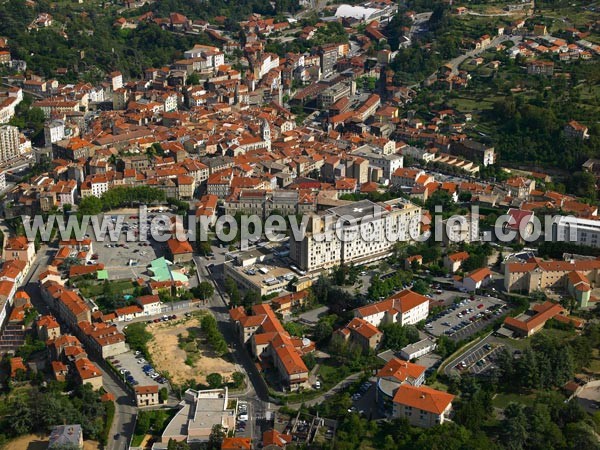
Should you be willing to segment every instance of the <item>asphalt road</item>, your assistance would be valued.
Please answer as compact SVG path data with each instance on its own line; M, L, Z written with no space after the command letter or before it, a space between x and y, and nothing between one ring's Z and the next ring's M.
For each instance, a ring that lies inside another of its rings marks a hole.
M103 376L103 383L104 389L114 395L115 399L115 414L112 426L108 437L107 450L120 450L128 448L132 436L134 432L137 409L134 405L134 399L122 386L113 373L106 368L106 362L92 357L92 361L101 369Z
M201 256L194 256L200 281L211 281L216 289L213 297L209 299L207 307L213 314L217 321L220 330L228 343L231 343L230 347L234 361L238 364L243 372L247 375L248 383L247 390L239 397L245 400L248 404L249 420L244 435L250 434L254 441L258 441L262 436L257 431L258 424L270 409L276 409L275 405L269 403L269 395L266 383L258 371L252 359L240 341L235 329L230 320L226 299L217 280L221 275L218 269L213 266L209 272L208 264L221 264L225 259L224 254L226 250L213 247L215 258L210 260Z
M104 388L115 397L115 415L106 450L122 450L127 448L134 429L134 418L136 409L133 405L134 400L132 395L128 394L111 373L106 368L104 361L101 361L89 354L90 359L94 362L102 372ZM46 270L53 253L57 250L46 246L42 246L38 252L33 264L25 279L24 288L26 292L30 295L32 303L36 308L40 314L46 314L50 312L48 305L44 302L38 280L39 274ZM57 317L63 330L66 328L64 323ZM120 433L119 438L115 440L113 437L116 433Z
M444 65L450 66L453 74L458 74L458 68L462 62L463 62L468 58L474 57L494 47L502 42L509 40L516 44L518 42L522 40L522 36L515 36L504 35L500 36L496 36L491 42L490 45L484 48L471 50L449 61Z
M470 372L474 374L479 374L490 368L493 364L495 358L504 347L511 349L510 343L505 340L489 334L476 344L459 354L443 368L445 375L450 376L454 374L460 374L463 372ZM459 370L456 366L464 360L466 368ZM485 363L481 366L477 366L476 362L485 357Z

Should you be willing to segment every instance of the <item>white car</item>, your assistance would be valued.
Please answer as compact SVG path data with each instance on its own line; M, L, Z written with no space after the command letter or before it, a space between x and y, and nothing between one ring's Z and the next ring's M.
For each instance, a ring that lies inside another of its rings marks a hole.
M243 414L238 415L238 420L243 421L247 421L248 419L248 414L246 413L241 413Z

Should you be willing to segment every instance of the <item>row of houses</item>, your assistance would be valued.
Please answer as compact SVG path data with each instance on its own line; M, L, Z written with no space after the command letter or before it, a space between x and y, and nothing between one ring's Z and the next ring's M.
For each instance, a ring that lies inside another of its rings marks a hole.
M315 350L315 346L313 342L306 338L293 337L285 330L269 304L257 304L252 307L252 315L247 315L243 307L234 308L230 310L230 317L236 326L240 341L250 347L252 356L258 360L263 372L273 368L278 375L283 387L292 390L297 390L301 386L307 383L309 371L304 362L302 356Z

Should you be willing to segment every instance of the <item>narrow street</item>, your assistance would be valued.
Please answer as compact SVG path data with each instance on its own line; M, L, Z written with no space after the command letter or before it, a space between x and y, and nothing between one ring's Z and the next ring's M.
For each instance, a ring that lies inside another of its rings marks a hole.
M88 355L101 371L103 376L103 384L106 391L112 394L115 398L115 414L106 450L122 450L127 448L130 439L133 434L136 410L133 396L127 392L125 390L111 372L107 369L104 361L94 357L93 355ZM43 299L38 280L39 275L47 269L50 260L55 250L45 245L43 245L38 252L35 260L25 279L23 286L26 292L30 295L32 303L40 314L46 314L50 313L49 307ZM57 317L62 329L66 328L64 323ZM119 437L115 440L114 436L118 433Z

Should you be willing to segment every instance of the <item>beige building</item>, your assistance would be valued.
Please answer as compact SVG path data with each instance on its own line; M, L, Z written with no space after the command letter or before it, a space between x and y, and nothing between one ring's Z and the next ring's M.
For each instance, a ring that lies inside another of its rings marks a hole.
M23 261L28 269L35 258L35 249L34 242L30 242L26 237L22 236L7 238L4 250L4 259L7 261L14 260Z
M600 259L590 260L548 261L537 258L533 258L523 264L519 262L505 264L504 288L509 292L519 292L527 294L549 288L556 290L567 291L569 287L569 277L571 273L576 273L585 278L589 289L598 285L600 281Z
M61 336L60 326L53 316L49 315L40 317L36 324L36 328L37 334L39 339L43 341L54 340Z
M425 428L429 428L434 426L443 424L449 418L452 408L453 395L424 386L417 387L407 384L403 384L397 390L393 399L393 408L392 417L397 418L406 418L411 425Z
M338 334L346 340L348 340L360 346L364 351L368 351L370 349L377 349L383 337L383 333L376 327L361 318L355 317L343 328L338 331Z
M398 323L401 325L413 325L418 323L427 318L429 311L429 298L408 289L406 289L382 301L361 307L354 310L354 316L363 319L372 325L376 327L386 324Z
M4 163L19 156L19 146L20 142L19 137L19 131L17 127L9 125L4 125L0 127L0 163Z
M158 385L149 385L147 386L135 386L136 402L138 407L159 405L159 389Z
M82 384L90 384L94 390L100 390L103 386L102 373L99 368L88 359L86 358L82 358L75 361L74 365L79 379Z

